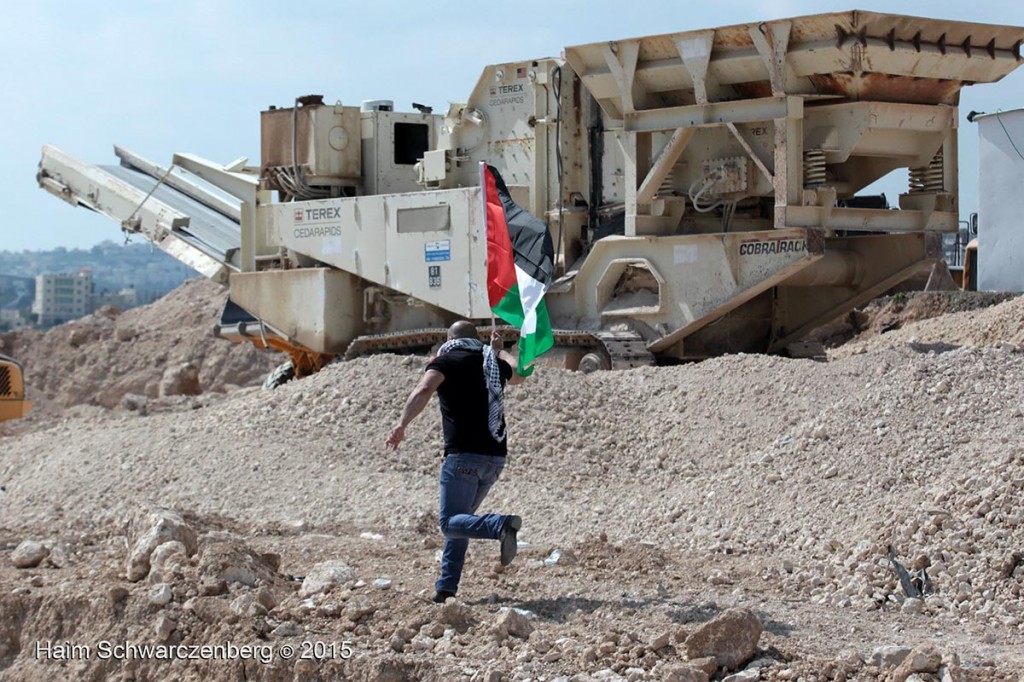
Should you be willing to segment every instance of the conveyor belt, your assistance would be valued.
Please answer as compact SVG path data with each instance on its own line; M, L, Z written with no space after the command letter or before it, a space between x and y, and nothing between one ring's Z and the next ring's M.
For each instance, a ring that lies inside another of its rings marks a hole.
M232 256L240 247L240 225L236 220L195 200L172 187L162 184L153 192L153 197L189 217L189 226L176 231L184 240L213 257L222 262L231 262ZM157 182L155 178L133 169L118 165L98 166L102 170L146 193L153 189Z

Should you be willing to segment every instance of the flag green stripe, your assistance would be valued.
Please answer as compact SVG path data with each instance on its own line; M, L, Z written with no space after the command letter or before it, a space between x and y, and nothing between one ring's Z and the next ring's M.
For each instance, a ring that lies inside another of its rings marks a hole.
M525 314L523 310L518 284L510 288L506 294L492 310L496 315L509 324L521 329L525 319Z
M551 349L554 345L554 339L551 325L547 310L545 301L541 300L536 308L537 324L535 333L521 336L518 347L519 352L518 356L517 373L524 377L530 376L534 370L533 363L538 356Z
M545 300L541 300L537 308L537 324L535 334L521 335L518 345L518 362L517 373L525 377L532 375L534 361L538 356L554 347L554 338ZM510 289L497 306L492 309L496 316L508 323L521 329L525 318L519 293L518 284Z

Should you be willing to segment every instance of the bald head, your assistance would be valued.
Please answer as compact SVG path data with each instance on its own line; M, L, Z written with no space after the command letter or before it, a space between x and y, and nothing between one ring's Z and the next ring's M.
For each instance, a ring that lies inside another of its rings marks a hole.
M460 320L450 326L448 332L448 340L469 338L472 339L479 339L478 333L474 324L465 320Z

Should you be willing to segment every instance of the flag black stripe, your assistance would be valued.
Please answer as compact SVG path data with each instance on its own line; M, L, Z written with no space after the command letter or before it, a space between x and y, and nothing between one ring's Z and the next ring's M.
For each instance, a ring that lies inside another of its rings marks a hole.
M494 177L497 190L502 203L513 249L516 266L546 286L550 285L554 272L554 253L553 242L546 224L540 219L524 210L512 200L509 192L501 176L493 166L487 166Z

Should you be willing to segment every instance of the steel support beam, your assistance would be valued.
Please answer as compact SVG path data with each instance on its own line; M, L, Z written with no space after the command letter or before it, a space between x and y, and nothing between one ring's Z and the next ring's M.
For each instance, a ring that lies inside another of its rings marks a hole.
M878 232L955 232L958 227L958 215L953 212L942 211L865 209L791 205L784 208L784 221L780 227L807 227L853 231Z
M690 75L693 83L696 103L701 105L708 103L708 71L714 38L714 31L704 31L690 34L675 40L676 47L682 61Z
M750 27L748 31L758 52L765 63L768 72L773 96L780 96L793 91L790 85L795 79L792 68L787 61L787 56L792 26L790 22L773 22L769 24L763 23Z
M603 48L603 56L619 90L622 104L622 113L628 113L644 106L646 97L637 87L635 77L639 52L639 43L631 41L619 44L613 42L606 44Z
M726 126L740 144L759 170L766 178L770 183L774 183L774 171L771 160L767 156L763 157L759 147L755 147L747 138L745 134L733 123L729 122Z
M801 108L798 116L787 112L786 116L775 119L774 124L775 145L774 150L774 184L775 194L774 217L774 228L782 228L787 226L787 208L802 205L803 181L803 121ZM820 227L819 224L802 226L809 227Z
M659 156L654 162L649 172L641 185L637 194L637 204L649 204L654 198L658 190L669 174L690 141L696 133L696 128L679 128L672 136Z
M723 125L727 123L753 123L789 117L803 118L803 99L799 97L789 97L774 97L695 105L662 108L626 113L623 117L625 130L637 132L654 132L689 127L703 127Z

